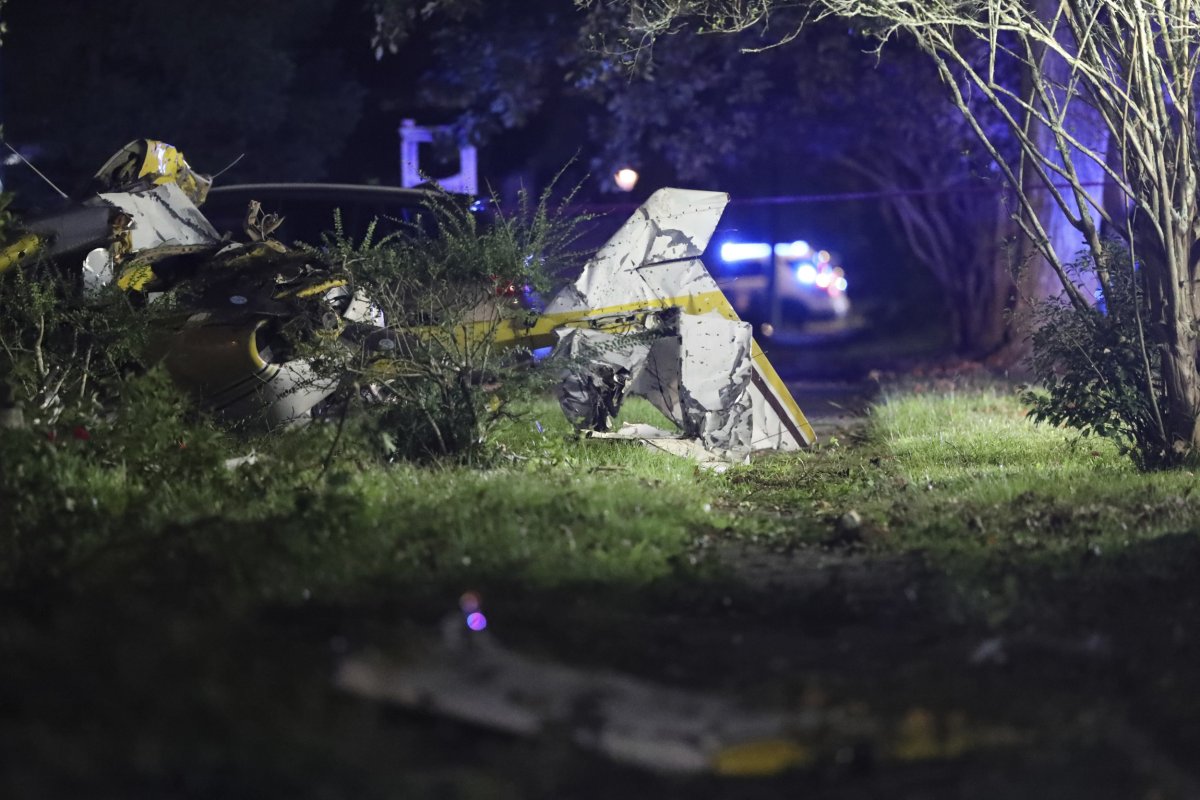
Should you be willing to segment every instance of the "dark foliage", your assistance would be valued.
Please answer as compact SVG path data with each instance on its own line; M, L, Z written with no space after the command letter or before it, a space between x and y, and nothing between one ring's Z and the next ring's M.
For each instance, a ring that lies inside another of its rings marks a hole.
M1081 310L1069 304L1064 297L1038 304L1035 310L1036 331L1032 338L1032 369L1047 393L1031 392L1032 415L1036 420L1075 427L1086 433L1112 438L1141 468L1158 468L1177 464L1182 454L1173 449L1164 431L1165 404L1162 385L1161 356L1157 348L1148 345L1145 329L1151 319L1141 272L1123 244L1109 240L1104 251L1108 263L1102 266L1109 274L1109 294L1101 299L1102 305ZM1090 256L1083 253L1074 264L1071 271L1082 287L1097 269Z
M360 348L346 348L342 342L318 344L312 355L320 373L337 377L340 387L328 405L342 415L357 415L356 425L390 458L476 460L485 454L490 429L510 414L510 405L554 377L536 367L528 348L518 343L497 341L501 329L532 323L538 312L538 295L549 288L552 276L578 257L572 249L582 217L567 217L551 206L552 187L535 202L523 192L517 211L485 225L454 196L435 196L430 204L431 227L414 226L374 242L372 228L360 243L346 237L337 219L334 232L315 253L346 272L353 291L371 299L387 330L371 332Z

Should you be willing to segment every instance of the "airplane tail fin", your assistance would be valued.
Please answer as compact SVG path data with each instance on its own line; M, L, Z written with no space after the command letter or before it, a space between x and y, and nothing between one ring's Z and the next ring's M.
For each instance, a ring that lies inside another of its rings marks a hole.
M649 349L633 363L627 355L607 367L632 371L627 385L632 393L645 394L688 432L705 438L705 430L722 432L711 444L725 450L795 449L813 444L817 437L780 377L700 259L729 200L725 193L663 188L652 195L587 263L577 282L563 289L547 307L542 323L559 331L561 339L573 329L571 348L579 355L588 338L594 351L597 338L617 337L635 330L648 314L669 309L706 320L702 325L691 322L675 327L682 345L671 350ZM603 345L610 353L622 348L614 338Z

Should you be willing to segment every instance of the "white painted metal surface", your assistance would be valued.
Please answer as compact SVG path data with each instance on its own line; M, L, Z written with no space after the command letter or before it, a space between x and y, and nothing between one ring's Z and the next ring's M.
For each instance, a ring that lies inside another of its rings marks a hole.
M664 188L651 196L589 261L578 280L555 297L545 313L561 316L570 323L557 331L560 340L555 353L569 372L559 394L566 414L584 428L607 430L613 410L627 394L643 396L679 426L682 437L694 439L712 453L729 460L741 460L752 451L797 449L815 441L810 425L752 337L751 325L741 321L700 259L729 199L724 193Z
M141 192L100 193L100 199L128 214L132 218L131 245L135 252L166 245L205 245L218 243L221 237L195 205L177 185L168 183Z

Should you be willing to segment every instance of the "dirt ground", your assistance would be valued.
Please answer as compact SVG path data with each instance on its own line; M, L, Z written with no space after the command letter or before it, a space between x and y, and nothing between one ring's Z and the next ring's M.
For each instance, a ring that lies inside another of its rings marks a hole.
M586 600L571 605L580 616L542 613L519 602L505 612L515 643L564 660L600 664L660 683L738 698L752 708L803 709L825 715L827 726L805 742L817 753L813 763L771 778L669 778L616 766L578 753L572 768L547 772L555 797L711 797L1100 798L1200 798L1200 705L1199 588L1193 577L1200 562L1200 542L1186 534L1162 539L1113 561L1071 569L1015 567L1008 585L1022 597L1004 620L988 619L956 575L944 574L918 554L899 556L868 555L847 547L782 550L738 543L714 543L722 580L586 611Z

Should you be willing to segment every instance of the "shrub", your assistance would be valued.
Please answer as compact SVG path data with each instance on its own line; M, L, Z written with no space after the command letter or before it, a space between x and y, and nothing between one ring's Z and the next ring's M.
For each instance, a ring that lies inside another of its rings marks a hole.
M372 325L360 331L360 348L324 341L309 354L321 375L337 377L340 386L328 405L390 458L476 460L485 454L488 434L499 421L509 416L513 403L546 384L553 376L538 368L527 345L496 340L506 325L531 323L537 316L538 293L549 288L553 271L562 269L579 255L571 250L584 217L569 218L551 207L549 189L535 202L523 193L517 211L484 225L469 209L449 195L435 195L431 203L432 231L417 224L375 242L371 228L361 243L346 238L339 219L317 253L349 276L350 291L369 298L385 321L385 332Z
M1160 351L1148 344L1145 332L1150 316L1143 275L1123 244L1109 240L1103 250L1109 290L1096 307L1080 309L1060 298L1036 304L1031 367L1045 391L1029 393L1033 419L1072 427L1111 439L1142 468L1161 468L1177 462L1179 454L1172 448L1165 418L1168 412L1163 389ZM1071 274L1080 288L1087 283L1084 279L1098 270L1092 257L1084 253L1071 267Z
M0 382L5 385L9 403L23 408L25 418L33 424L55 424L62 419L87 424L108 412L120 396L123 377L145 369L144 355L155 320L168 311L167 302L150 309L137 309L116 286L89 295L80 291L76 276L62 273L47 263L16 270L0 279Z

